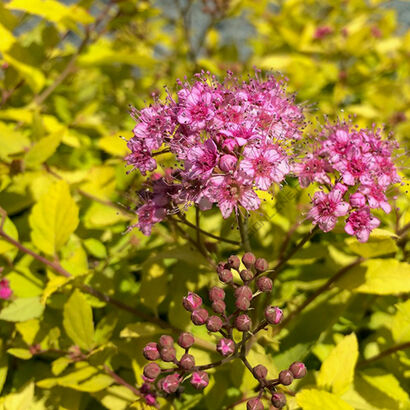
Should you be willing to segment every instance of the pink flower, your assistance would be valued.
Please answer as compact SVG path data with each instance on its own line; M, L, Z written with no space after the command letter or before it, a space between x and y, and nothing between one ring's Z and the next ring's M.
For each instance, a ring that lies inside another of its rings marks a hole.
M366 207L353 212L352 212L347 219L345 229L346 233L350 235L355 235L359 242L366 242L368 239L371 231L379 226L380 222L377 218L373 217L370 213L370 208Z
M192 373L191 382L191 383L195 388L199 390L203 389L208 386L209 382L209 378L207 373L202 371L197 371Z
M192 147L189 151L187 157L186 165L187 171L187 178L196 179L198 178L203 179L208 179L211 175L213 170L217 163L218 157L218 151L216 145L212 139L208 139L202 144Z
M9 282L6 278L2 278L0 281L0 299L2 299L6 300L10 298L12 294L12 291L9 286Z
M225 172L229 172L234 170L236 166L238 160L237 159L234 155L226 154L220 158L219 165L220 169Z
M320 229L325 232L331 231L336 225L338 217L346 215L349 209L349 204L342 200L343 196L339 190L332 190L330 193L326 194L322 191L316 192L313 199L314 206L310 211L308 216L313 219L313 223L319 225Z
M245 159L240 162L240 170L251 179L255 181L255 185L262 190L268 190L273 182L279 183L289 171L289 167L285 155L279 151L277 147L271 144L269 144L262 147L250 146L246 146L243 153Z
M297 163L293 166L293 170L299 178L299 182L302 188L309 186L309 184L315 181L321 183L330 184L331 181L329 177L326 172L330 169L330 167L325 160L317 157L312 154L307 154L302 163Z
M214 115L213 97L211 91L208 86L201 82L197 82L192 86L191 90L183 89L178 93L180 103L180 107L177 118L179 123L188 125L194 129L204 129L208 121L212 119Z
M352 194L349 201L351 206L356 208L360 208L364 207L366 203L366 199L364 195L360 193L357 192L357 193Z
M389 204L381 186L377 185L373 185L369 186L364 186L361 190L363 194L367 197L370 208L381 208L386 213L390 213L391 209L391 205Z
M220 354L224 356L228 356L232 354L235 350L235 344L231 339L223 338L221 339L220 339L217 345L217 350Z
M225 176L216 176L211 179L211 186L209 189L209 193L208 197L214 197L219 207L224 218L227 219L235 208L235 212L240 204L242 206L247 210L255 210L259 208L260 204L260 200L256 193L252 190L252 185L245 183L239 174L235 173L233 176L229 175Z
M156 207L153 201L149 201L140 207L137 211L138 219L138 223L135 225L147 236L151 234L151 229L154 224L161 221L165 216L164 209Z
M327 26L320 26L322 27L317 27L317 28L314 34L314 38L316 39L320 39L332 33L333 31L331 27Z
M132 152L126 156L125 159L129 165L133 165L135 170L135 168L139 169L142 174L145 175L147 171L152 171L157 168L157 164L155 159L151 155L151 151L145 146L143 142L135 137L133 137L127 142L127 146Z

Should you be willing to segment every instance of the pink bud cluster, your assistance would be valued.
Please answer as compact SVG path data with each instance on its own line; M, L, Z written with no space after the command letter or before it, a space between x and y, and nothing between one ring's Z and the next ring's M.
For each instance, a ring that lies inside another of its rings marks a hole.
M268 268L268 262L262 258L256 258L253 253L248 252L243 255L241 260L237 255L230 256L227 261L218 263L217 272L220 280L229 286L225 289L215 286L210 289L208 295L212 313L204 306L202 297L190 291L183 299L181 304L191 315L191 321L196 326L205 326L209 332L222 335L216 343L216 351L222 356L222 360L208 365L197 366L193 355L189 353L189 349L194 343L194 336L190 333L183 333L179 336L177 344L186 351L178 360L173 338L167 335L161 336L158 343L150 342L144 347L143 354L145 358L151 362L144 367L143 377L145 382L141 389L143 393L147 404L155 405L157 395L166 396L178 392L183 382L189 379L192 386L199 390L203 389L208 385L209 379L205 370L215 367L235 358L243 358L246 353L244 347L250 336L266 328L269 324L276 325L281 322L283 315L282 310L276 306L265 306L264 317L260 322L253 324L250 314L253 301L262 293L271 293L273 286L273 281L266 275ZM283 396L275 390L278 384L288 385L296 378L302 378L307 371L302 363L295 362L289 369L282 371L277 379L267 380L267 369L261 364L256 366L251 373L259 381L261 390L268 389L272 394L272 402ZM225 299L228 292L233 292L235 306L226 306ZM176 366L169 369L169 365L163 368L154 361L161 360L166 363L172 363ZM234 332L240 332L243 340L235 343ZM242 283L238 283L234 278L234 270L241 279ZM262 407L250 407L248 402L248 408L264 408Z
M326 126L321 133L319 140L315 139L313 150L293 166L294 173L298 176L301 187L306 187L313 182L319 183L320 187L313 197L313 206L308 215L322 231L327 232L332 230L340 217L345 217L345 231L350 235L355 235L360 242L367 242L370 232L380 224L380 220L370 214L371 209L381 209L386 213L390 212L391 208L386 196L386 192L392 184L401 182L392 159L392 152L397 146L393 141L382 139L381 129L360 129L353 127L351 123L338 123Z
M181 205L185 207L195 203L203 210L209 209L216 203L225 219L241 205L247 211L259 209L260 203L256 190L269 190L273 184L279 184L290 171L288 147L294 141L300 138L303 119L301 108L294 103L294 98L286 94L283 81L270 76L264 81L257 76L242 82L230 74L221 83L209 74L202 73L197 75L194 84L177 82L178 90L176 99L169 93L165 102L157 102L139 111L132 109L131 113L137 123L133 131L134 135L127 144L131 152L126 158L127 162L144 174L157 168L157 156L164 152L172 152L177 164L175 168L167 171L165 177L154 173L147 182L148 188L141 193L142 204L137 211L139 219L137 226L144 234L149 235L152 225L178 210Z

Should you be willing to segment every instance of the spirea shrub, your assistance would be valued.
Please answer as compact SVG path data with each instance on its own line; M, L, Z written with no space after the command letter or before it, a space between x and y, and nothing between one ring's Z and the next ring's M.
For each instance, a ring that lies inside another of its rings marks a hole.
M389 188L400 180L392 159L392 153L397 144L390 138L383 138L381 128L361 129L348 122L341 121L331 124L327 121L318 131L306 131L303 107L295 103L294 97L286 93L286 82L271 75L264 78L259 73L243 82L228 73L223 82L208 73L201 72L191 83L178 81L176 97L169 90L165 101L156 100L153 104L141 110L132 109L131 114L135 120L134 136L127 143L130 153L126 158L128 164L145 175L150 171L140 195L141 201L136 211L138 215L137 227L148 236L154 224L164 220L170 215L194 205L204 212L216 205L226 219L233 213L256 211L261 206L260 191L268 191L274 194L288 178L297 178L301 189L315 183L311 209L306 216L325 233L333 230L339 219L343 218L347 234L356 236L359 241L367 242L370 232L381 223L372 213L372 209L381 209L388 214L392 210L385 195ZM172 153L177 166L166 169L163 174L157 172L157 159L164 153Z

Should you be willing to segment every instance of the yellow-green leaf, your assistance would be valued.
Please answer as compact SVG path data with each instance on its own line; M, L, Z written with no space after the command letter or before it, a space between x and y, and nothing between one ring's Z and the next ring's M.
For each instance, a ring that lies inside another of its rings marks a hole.
M315 389L305 389L296 395L296 399L299 406L304 410L320 410L324 409L329 410L354 410L352 407L336 395L328 392Z
M351 290L355 292L383 295L393 295L410 292L410 264L393 259L371 259L353 268L338 281L337 285L343 288Z
M0 319L11 322L18 322L25 321L36 318L41 316L44 310L44 306L40 302L39 297L35 297L31 298L20 298L15 300L7 306L1 310L0 315Z
M70 236L75 230L79 222L78 215L78 208L70 194L69 187L67 183L63 181L57 181L46 194L42 196L38 202L33 208L29 220L32 231L31 235L33 243L41 250L47 254L53 255L66 243Z
M368 241L364 243L360 243L356 238L349 238L345 240L349 248L355 253L366 258L376 257L379 256L394 253L398 250L398 248L394 239L395 235L388 231L380 229L375 229L371 234Z
M30 410L32 407L34 396L34 382L29 382L18 391L7 396L6 397L4 403L4 410Z
M405 302L396 305L397 311L393 319L392 326L392 332L393 338L395 342L400 343L410 341L410 299Z
M70 281L73 279L62 276L53 276L48 282L45 288L41 297L41 303L46 304L47 300L51 295L62 287Z
M62 137L62 133L58 133L47 136L41 139L36 143L32 147L25 157L25 163L27 167L34 167L44 163L47 159L53 155L61 141Z
M7 350L7 354L8 353L11 355L24 360L28 360L32 358L32 355L28 349L20 348L11 348Z
M148 261L143 264L143 276L139 293L141 302L155 311L160 303L164 300L167 293L167 280L165 268L162 263L154 262L148 260Z
M65 304L63 312L63 325L67 334L74 343L84 350L89 350L93 347L94 327L92 309L90 305L88 304L86 299L77 288Z
M329 389L334 393L341 394L347 390L353 381L355 367L358 356L358 346L357 339L354 333L344 337L331 352L322 364L318 377L318 386Z

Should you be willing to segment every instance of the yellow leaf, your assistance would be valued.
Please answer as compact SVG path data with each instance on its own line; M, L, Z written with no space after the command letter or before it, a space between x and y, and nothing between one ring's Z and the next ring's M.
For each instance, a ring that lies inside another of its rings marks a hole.
M315 389L305 389L296 395L296 399L299 406L304 410L354 410L352 407L336 395L328 392Z
M331 389L332 393L341 394L347 390L353 381L355 367L358 356L358 345L356 337L354 333L344 337L331 352L322 364L318 377L318 386Z

